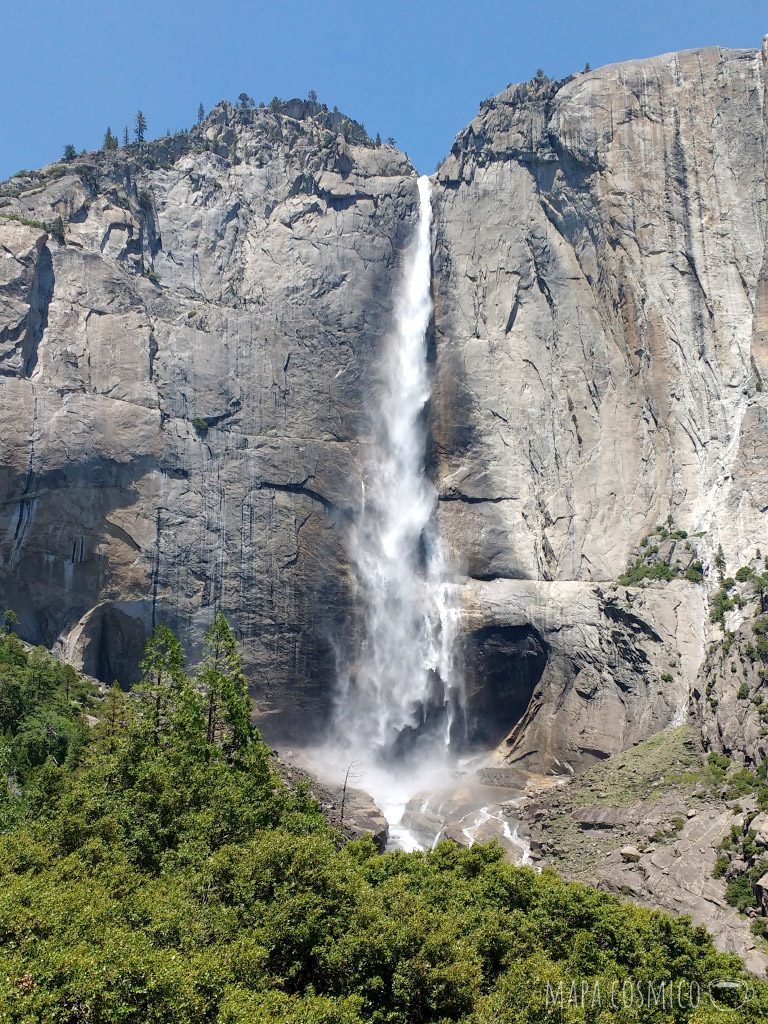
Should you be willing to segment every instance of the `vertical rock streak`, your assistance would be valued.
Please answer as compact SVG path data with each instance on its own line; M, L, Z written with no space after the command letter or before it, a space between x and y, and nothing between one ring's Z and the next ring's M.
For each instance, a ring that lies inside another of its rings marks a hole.
M350 545L365 626L363 646L341 683L336 720L339 736L367 760L369 756L397 759L418 749L420 756L437 754L448 747L462 698L454 676L452 652L456 613L433 520L437 494L425 473L426 426L425 410L431 391L426 335L432 312L431 285L431 188L427 176L418 179L419 215L416 235L407 254L396 309L395 324L384 349L372 423L372 441L366 462L361 509L352 530Z

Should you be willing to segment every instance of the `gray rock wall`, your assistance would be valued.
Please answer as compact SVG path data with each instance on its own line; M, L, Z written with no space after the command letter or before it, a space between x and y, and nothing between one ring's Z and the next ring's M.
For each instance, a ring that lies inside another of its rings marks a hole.
M511 88L485 103L437 172L435 223L435 326L436 390L433 421L441 526L461 575L469 576L468 605L474 626L542 620L551 656L523 722L509 736L507 757L533 767L551 767L553 753L573 765L610 753L674 720L693 682L710 628L701 586L653 584L653 607L643 610L647 626L673 643L666 652L640 634L649 661L638 672L630 657L612 658L612 626L603 625L601 584L617 580L641 539L669 518L692 534L706 563L721 542L730 566L744 564L765 541L768 523L766 334L766 52L711 49L610 66L560 82L541 81Z
M707 49L608 67L567 80L512 87L484 104L434 178L434 397L430 412L430 467L440 494L439 520L464 597L463 655L477 735L505 739L502 754L528 767L575 766L613 752L670 723L686 707L710 632L704 586L682 582L633 591L613 586L642 537L670 516L696 539L706 563L721 542L730 565L744 564L765 539L768 510L768 270L766 212L766 52ZM298 102L281 114L220 106L191 134L44 170L0 185L0 599L18 611L25 638L55 645L102 677L135 678L142 639L160 619L178 629L192 658L216 604L234 617L255 692L274 727L311 741L328 710L336 660L361 642L345 547L346 526L357 501L378 343L389 327L397 273L417 208L413 168L397 149L344 142L337 116ZM61 216L65 238L43 227ZM506 673L505 661L523 658L528 666Z
M9 182L0 216L4 299L0 372L3 399L0 574L3 601L18 611L25 638L55 644L91 671L126 682L134 678L144 638L156 621L167 621L180 632L193 658L215 604L234 616L257 696L306 730L328 710L336 643L354 624L347 584L344 527L357 497L358 449L366 434L365 395L380 339L390 324L393 276L415 215L416 185L406 158L395 149L349 145L314 119L302 121L264 111L236 111L222 104L171 161L161 145L141 154L104 155L40 178ZM64 245L50 233L8 217L50 222L58 214L66 224Z

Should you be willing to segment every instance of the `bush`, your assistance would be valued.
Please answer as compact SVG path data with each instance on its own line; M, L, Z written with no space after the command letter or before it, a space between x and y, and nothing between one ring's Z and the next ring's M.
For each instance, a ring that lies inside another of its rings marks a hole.
M725 894L725 898L729 905L736 907L739 911L743 913L748 909L756 905L756 901L751 882L746 875L739 875L728 882Z
M700 583L704 580L703 563L698 560L694 560L687 568L684 574L684 578L689 581L695 583Z
M63 221L61 216L57 216L49 226L49 232L52 237L61 244L65 244L65 230Z
M725 873L730 863L730 859L724 855L720 855L716 859L712 873L714 878L721 878Z
M268 1022L279 1024L454 1024L496 1020L561 1021L545 1008L542 982L585 978L631 988L654 981L706 988L715 978L747 978L737 959L716 951L705 931L684 920L622 902L613 895L505 863L496 843L464 849L445 841L427 853L378 855L370 838L348 843L325 820L303 786L288 792L270 768L269 751L249 722L246 690L231 630L219 614L207 634L204 667L193 681L185 672L179 642L162 626L153 634L142 663L143 680L129 699L116 688L103 700L99 725L88 733L79 762L58 768L50 758L32 770L21 800L27 812L0 833L3 960L0 999L10 1023L96 1019L102 1024L175 1024ZM3 680L13 680L32 657L12 634L1 640ZM739 1013L744 1024L763 1022L768 1012L768 987L754 979L755 996ZM35 691L26 712L41 716L46 691L34 672L23 677ZM35 723L25 721L31 737L25 747L38 760ZM604 1011L600 1024L619 1024L630 1016Z
M208 433L209 425L205 419L201 417L195 417L192 421L192 425L198 434L203 437Z

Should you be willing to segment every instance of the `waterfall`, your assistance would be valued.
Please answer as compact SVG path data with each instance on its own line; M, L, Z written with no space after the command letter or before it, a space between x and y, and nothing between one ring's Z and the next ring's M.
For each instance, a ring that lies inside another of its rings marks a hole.
M426 449L425 409L432 390L427 348L427 332L431 316L431 191L428 177L418 178L419 215L414 237L406 253L396 301L394 323L381 354L378 380L372 396L371 440L365 461L360 510L352 527L349 545L364 626L363 641L340 680L335 719L337 742L361 765L362 785L376 794L370 777L384 764L391 775L407 764L409 774L448 760L449 748L462 714L461 690L452 661L457 607L434 522L437 494L425 471Z

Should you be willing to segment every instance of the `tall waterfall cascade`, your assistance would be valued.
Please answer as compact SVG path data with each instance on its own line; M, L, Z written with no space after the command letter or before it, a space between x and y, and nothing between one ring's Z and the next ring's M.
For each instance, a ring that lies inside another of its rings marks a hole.
M361 784L378 796L375 778L397 776L397 765L412 778L450 763L450 748L462 729L463 711L462 690L454 659L457 607L435 523L437 492L426 474L426 408L432 391L427 336L432 310L431 285L431 189L428 176L418 178L419 215L414 238L406 253L395 309L394 326L383 347L371 418L372 438L365 462L360 509L350 533L350 551L364 627L362 643L340 681L335 718L336 741L360 767Z

